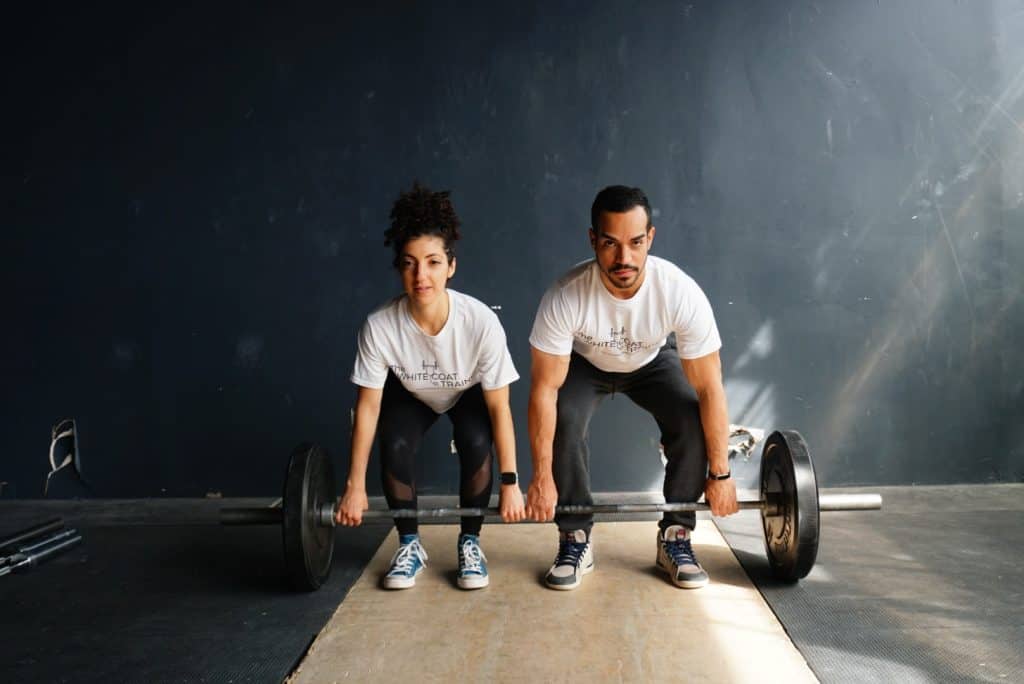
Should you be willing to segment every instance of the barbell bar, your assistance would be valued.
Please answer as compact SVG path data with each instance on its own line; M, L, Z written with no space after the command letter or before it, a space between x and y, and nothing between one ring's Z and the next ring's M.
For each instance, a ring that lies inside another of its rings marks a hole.
M665 512L710 511L710 506L704 502L694 503L652 503L569 505L555 506L556 514L598 514L617 515ZM396 518L443 519L466 517L500 517L500 509L496 507L479 508L449 507L383 510L369 509L363 512L364 522L389 522ZM221 510L220 524L239 526L281 524L284 516L282 506L256 508L226 508ZM882 505L881 495L873 493L856 493L844 494L819 494L819 512L866 510L879 510ZM319 526L335 527L337 504L322 504L316 514ZM738 501L739 510L764 510L777 515L777 504L759 500ZM523 519L520 523L535 523L533 519Z
M806 576L813 566L817 553L821 511L879 510L882 505L881 495L871 493L845 494L819 493L814 470L805 441L797 431L786 430L773 432L765 441L760 472L760 499L738 502L741 510L760 509L769 565L774 575L784 581L794 582ZM335 480L332 464L324 449L316 444L303 443L294 450L288 464L281 507L222 508L220 522L226 525L281 525L285 560L292 583L300 590L316 590L329 576L333 554L336 503ZM568 514L627 514L711 510L707 503L634 503L630 504L566 505L556 507L556 512ZM499 508L431 508L363 511L366 522L390 521L396 518L436 519L465 517L491 517L499 515Z

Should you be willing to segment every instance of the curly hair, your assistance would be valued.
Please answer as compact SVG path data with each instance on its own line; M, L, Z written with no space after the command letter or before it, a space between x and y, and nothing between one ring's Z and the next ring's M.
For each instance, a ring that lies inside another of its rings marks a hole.
M409 191L401 192L390 213L391 225L385 232L385 245L394 247L394 267L399 267L403 249L410 240L424 236L433 236L440 237L444 244L444 249L450 263L455 258L455 243L461 236L459 230L461 224L450 198L450 191L434 192L417 181Z

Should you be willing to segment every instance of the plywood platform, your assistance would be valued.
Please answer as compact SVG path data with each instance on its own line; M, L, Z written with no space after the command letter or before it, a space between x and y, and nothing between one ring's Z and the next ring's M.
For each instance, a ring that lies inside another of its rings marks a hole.
M316 641L290 681L297 683L347 681L613 681L814 682L812 673L738 563L712 523L701 520L694 536L695 549L712 582L701 590L674 588L654 566L656 522L597 523L593 532L596 567L577 590L565 592L544 588L541 578L554 558L558 542L554 525L487 525L481 541L489 562L491 586L477 591L462 591L455 585L457 526L423 526L420 533L431 560L413 589L397 591L380 589L380 580L398 543L392 532Z

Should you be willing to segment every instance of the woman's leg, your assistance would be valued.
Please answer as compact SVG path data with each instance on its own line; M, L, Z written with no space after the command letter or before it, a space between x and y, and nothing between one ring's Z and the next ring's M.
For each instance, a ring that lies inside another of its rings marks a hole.
M482 387L478 384L465 391L447 414L452 422L454 430L454 439L460 462L460 507L487 507L492 491L493 433L490 417L483 395ZM461 518L461 530L463 534L479 535L483 521L483 516Z
M417 399L403 387L397 377L389 373L384 388L378 425L378 439L381 467L381 476L384 492L390 509L414 509L418 506L415 484L415 457L424 434L437 418L437 414L425 404ZM395 518L395 525L400 535L417 533L418 521L413 518Z

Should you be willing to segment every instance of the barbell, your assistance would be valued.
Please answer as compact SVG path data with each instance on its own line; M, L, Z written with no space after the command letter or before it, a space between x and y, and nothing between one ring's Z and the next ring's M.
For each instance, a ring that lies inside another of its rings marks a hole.
M794 582L806 576L816 561L819 536L819 515L820 511L875 510L882 508L881 496L877 494L819 494L814 469L806 443L798 431L784 430L772 433L765 442L760 469L760 496L758 500L738 502L740 509L760 509L767 557L773 575L783 581ZM314 591L328 579L332 564L337 493L332 463L325 450L317 444L303 443L294 450L288 463L281 506L258 508L225 508L221 510L220 523L227 525L281 524L287 572L293 585L299 590ZM555 511L567 514L627 514L710 510L706 503L639 503L635 504L559 505ZM390 521L395 518L432 519L499 515L499 508L455 508L368 510L362 516L367 522Z

